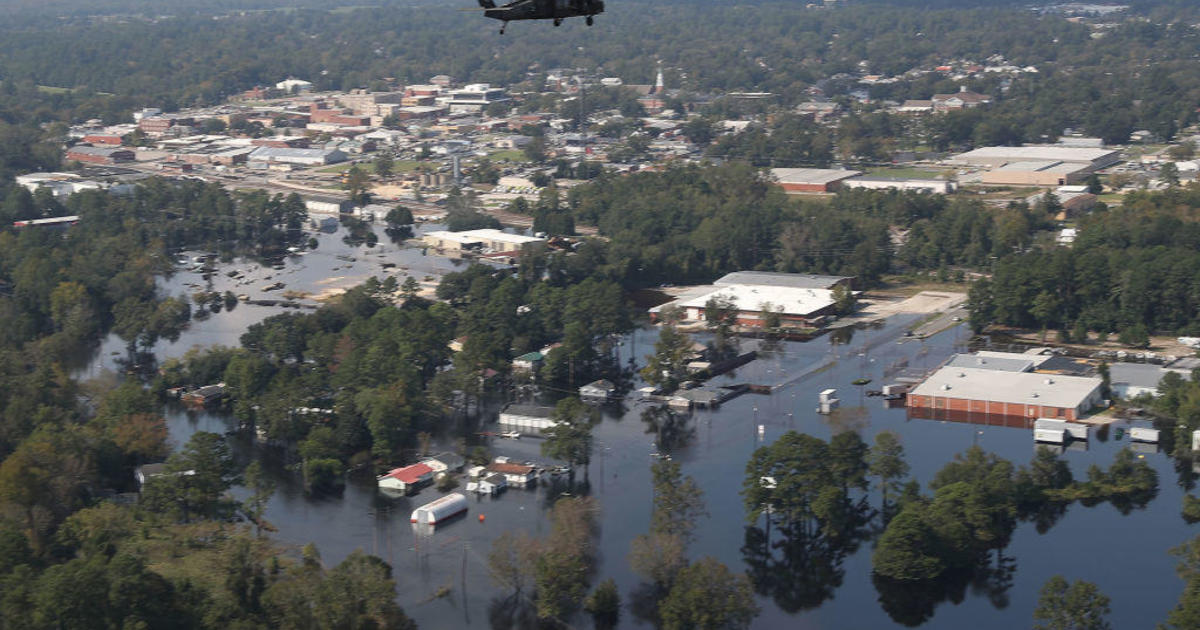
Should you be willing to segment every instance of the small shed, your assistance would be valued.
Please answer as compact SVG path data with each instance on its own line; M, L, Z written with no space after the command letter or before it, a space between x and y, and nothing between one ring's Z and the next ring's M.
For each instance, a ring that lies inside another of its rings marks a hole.
M610 381L602 379L584 385L579 388L578 392L581 399L591 401L604 402L610 400L614 395L616 391L615 385Z
M420 461L430 467L435 473L452 472L457 472L463 469L465 462L463 457L454 453L448 452L441 452Z
M507 488L508 484L505 475L498 473L494 473L482 478L471 482L467 485L467 489L481 494L485 494L494 495Z

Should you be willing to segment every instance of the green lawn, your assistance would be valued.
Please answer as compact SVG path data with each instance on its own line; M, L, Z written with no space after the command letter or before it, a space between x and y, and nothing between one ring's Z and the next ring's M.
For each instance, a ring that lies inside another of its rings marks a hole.
M928 169L914 168L872 167L867 169L867 174L884 177L918 179L937 179L942 175L944 171Z
M519 162L523 163L529 161L522 150L501 150L489 154L489 159L493 161L502 161Z

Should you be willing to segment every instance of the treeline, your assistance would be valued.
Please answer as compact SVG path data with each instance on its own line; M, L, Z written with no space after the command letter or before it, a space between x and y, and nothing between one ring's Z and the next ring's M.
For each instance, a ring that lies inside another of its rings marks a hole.
M569 191L564 208L540 201L535 210L543 226L561 225L558 212L569 212L574 224L595 225L608 242L589 242L580 254L603 275L629 288L664 282L704 282L731 271L754 269L858 276L862 286L871 286L886 273L946 271L954 267L984 267L996 257L1030 247L1035 231L1047 228L1055 211L1053 204L1015 204L998 212L975 200L897 191L845 190L824 201L789 199L765 174L744 163L730 163L719 166L686 166L622 176L607 174Z
M8 33L0 43L5 81L0 92L0 110L35 122L101 117L111 122L134 105L155 105L168 109L216 102L256 84L272 84L288 76L306 77L323 90L378 85L383 76L414 84L441 72L463 80L512 84L541 77L522 60L537 58L541 68L594 65L631 83L652 83L657 60L664 61L669 85L693 93L745 90L771 91L785 108L810 97L807 89L818 85L831 97L846 96L857 84L830 78L857 71L864 59L872 72L895 76L955 59L984 60L998 51L1017 66L1038 65L1039 74L1018 76L1006 87L995 77L969 84L998 100L990 110L933 117L948 129L930 135L936 147L968 140L1010 142L1055 137L1068 125L1113 140L1127 139L1129 130L1147 128L1167 137L1196 116L1188 105L1200 96L1200 74L1184 52L1195 48L1199 36L1175 8L1149 22L1129 20L1094 40L1087 26L1024 11L995 8L936 10L878 6L847 7L834 11L812 11L794 3L762 2L749 12L715 3L700 11L685 3L635 3L607 13L596 29L567 24L585 34L586 59L580 57L576 41L546 29L530 28L518 38L496 39L488 20L464 20L449 10L392 7L336 12L305 10L251 13L223 18L183 17L168 20L34 26ZM873 98L928 98L933 91L954 92L958 84L927 75L871 88ZM447 37L467 41L488 37L495 46L473 48L447 58L440 45ZM887 150L887 143L863 134L839 148L866 155ZM635 102L625 97L610 104L636 114ZM45 92L38 85L74 90ZM1147 71L1139 60L1154 62Z
M1069 331L1122 332L1144 341L1146 333L1200 334L1200 298L1193 289L1199 281L1200 215L1200 189L1193 186L1158 192L1130 193L1120 208L1097 212L1080 220L1078 238L1072 248L1036 249L1002 258L996 263L993 278L975 283L971 292L972 321L978 327L992 322L1012 326L1052 328Z

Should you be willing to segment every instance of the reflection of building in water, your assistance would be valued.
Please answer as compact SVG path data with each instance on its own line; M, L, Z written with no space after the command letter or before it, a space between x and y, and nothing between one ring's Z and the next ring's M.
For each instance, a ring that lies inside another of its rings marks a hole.
M1017 428L1031 430L1037 417L1027 417L1020 414L1010 414L972 411L947 408L915 407L909 403L907 413L908 419L916 419L942 421L990 426ZM894 401L903 404L901 401Z

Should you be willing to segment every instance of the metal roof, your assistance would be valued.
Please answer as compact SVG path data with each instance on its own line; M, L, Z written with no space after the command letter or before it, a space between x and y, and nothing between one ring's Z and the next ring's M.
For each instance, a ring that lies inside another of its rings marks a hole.
M771 174L782 184L827 184L863 174L861 171L838 169L796 168L771 168Z
M1118 362L1109 365L1110 382L1116 385L1121 384L1146 388L1157 388L1163 376L1171 371L1157 365Z
M522 416L540 418L549 418L553 416L554 408L542 406L531 405L509 404L500 412L503 414L517 415Z
M946 365L947 367L966 368L974 368L990 370L1018 372L1029 372L1033 370L1035 362L1026 357L1018 355L1012 358L983 356L967 354L956 354Z
M821 275L775 272L748 271L740 271L727 274L713 283L718 286L743 285L752 285L812 289L830 289L839 282L850 278L839 276Z

